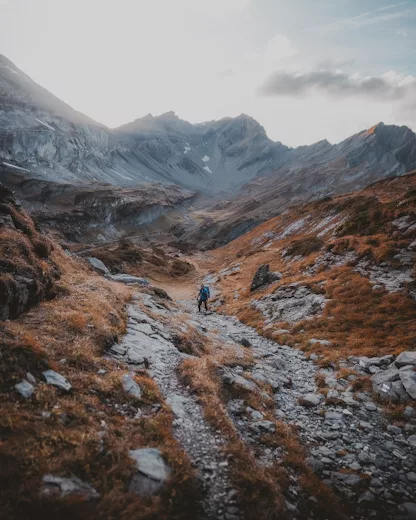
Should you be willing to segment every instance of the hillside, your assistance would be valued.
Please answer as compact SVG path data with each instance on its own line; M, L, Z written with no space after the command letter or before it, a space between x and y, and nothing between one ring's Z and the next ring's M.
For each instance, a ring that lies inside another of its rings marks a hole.
M213 252L214 258L228 268L229 274L221 278L221 302L227 311L237 315L269 336L277 339L281 336L291 344L311 352L323 353L331 363L355 354L373 356L398 353L405 347L413 350L416 346L415 326L416 272L416 171L405 176L376 182L362 191L293 207L222 248ZM280 273L275 282L251 291L250 286L257 268L263 264L269 265L270 271ZM304 288L305 297L297 301L289 296L297 287ZM316 337L323 339L324 343L309 341ZM280 306L280 296L288 299Z

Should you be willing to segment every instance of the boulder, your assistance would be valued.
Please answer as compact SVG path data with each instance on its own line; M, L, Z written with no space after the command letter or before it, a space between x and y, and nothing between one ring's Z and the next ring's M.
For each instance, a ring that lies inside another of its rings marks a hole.
M317 394L314 394L310 393L305 395L299 399L299 404L305 407L311 408L312 407L318 406L321 400L321 396Z
M99 498L99 495L95 489L88 484L75 477L69 478L65 478L48 474L43 477L43 485L40 491L40 496L45 498L52 497L57 497L62 498L70 496L80 498L84 501L87 501Z
M146 279L139 277L127 274L119 273L120 274L108 275L107 274L107 278L117 282L123 283L127 285L134 285L147 286L150 284L149 283Z
M249 341L245 338L241 338L240 340L240 344L243 346L248 348L252 346L251 345L250 341Z
M140 449L132 450L129 453L131 458L135 461L136 467L138 471L130 485L130 491L140 496L151 495L158 493L169 478L171 474L171 470L164 460L160 451L155 448L144 448Z
M122 379L122 384L125 391L130 395L138 399L142 398L142 391L140 387L129 374L125 374Z
M278 272L270 272L269 264L261 264L257 270L254 276L250 287L250 291L253 291L262 286L269 284L282 278L282 274Z
M53 370L48 370L42 373L47 383L67 392L71 390L72 386L65 377L58 373Z
M228 371L223 373L222 378L224 382L228 385L238 388L245 391L254 391L258 390L258 386L252 381L248 380L241 376Z
M87 259L91 266L102 274L105 275L109 275L111 274L109 270L103 262L99 259L95 257L89 257Z
M34 391L34 386L27 381L26 380L22 380L21 382L15 385L14 386L15 390L23 397L27 399L31 397L33 395Z
M396 358L395 363L395 365L399 368L409 365L415 366L416 368L416 351L405 351L407 352L403 352Z
M400 370L400 379L407 394L409 394L412 399L416 400L416 372L412 370Z

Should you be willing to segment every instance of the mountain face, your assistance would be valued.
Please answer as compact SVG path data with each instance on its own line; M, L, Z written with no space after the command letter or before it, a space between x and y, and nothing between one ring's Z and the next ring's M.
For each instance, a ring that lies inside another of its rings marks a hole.
M114 130L110 130L74 110L34 82L7 59L0 55L0 161L30 176L52 181L78 183L102 182L122 186L135 186L140 183L154 181L177 184L211 194L234 189L248 181L261 172L269 172L282 163L290 151L287 147L269 140L264 130L257 122L245 115L234 118L194 125L181 120L172 112L156 117L149 115Z
M291 206L309 201L346 193L361 189L378 180L400 175L416 169L416 135L406 127L388 126L381 123L370 129L355 135L336 145L323 141L311 146L300 147L290 152L287 160L270 175L259 177L248 183L237 197L215 208L206 216L199 219L201 223L186 236L187 243L194 244L208 248L222 246L240 235L271 218L282 213Z

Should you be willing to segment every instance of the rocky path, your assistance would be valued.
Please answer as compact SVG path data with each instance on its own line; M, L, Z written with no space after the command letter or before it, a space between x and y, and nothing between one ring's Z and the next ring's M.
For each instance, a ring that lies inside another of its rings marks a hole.
M215 313L198 313L194 301L180 303L180 312L190 317L183 323L184 331L189 323L206 335L211 335L240 349L250 349L256 362L250 369L237 366L219 367L224 383L262 394L257 383L267 383L272 390L276 419L296 427L300 438L308 453L308 463L323 481L335 489L345 501L355 505L350 517L355 519L372 517L395 519L416 518L416 440L415 431L416 421L409 410L406 424L400 427L388 423L382 411L367 392L354 393L351 387L354 378L351 374L347 379L337 379L335 371L328 369L322 370L300 351L264 338L234 318ZM112 354L134 366L142 367L146 356L150 364L150 371L176 416L174 430L176 437L186 451L201 476L206 496L203 506L206 518L233 520L244 517L234 502L230 506L229 499L234 493L230 485L228 462L221 449L224 443L220 432L212 429L205 421L203 411L196 399L178 379L176 367L189 355L178 352L172 341L169 320L159 321L156 316L171 318L169 311L148 295L139 293L136 298L152 316L138 309L135 302L129 309L128 332L122 343L113 347ZM275 431L274 423L265 419L263 411L247 407L242 399L235 398L227 403L229 414L242 438L253 451L259 464L283 463L284 451L282 447L270 447L262 443L262 434ZM295 472L291 472L291 484L285 492L286 507L294 518L301 518L302 500L314 500L313 496L305 497ZM316 387L315 378L319 372L330 389L326 400Z
M165 316L169 315L169 311L146 294L138 293L128 310L129 316L127 333L121 344L114 345L111 351L113 356L128 363L132 367L143 368L145 363L150 365L149 373L157 383L168 404L176 417L173 424L175 436L190 458L201 479L205 497L202 507L207 518L213 519L220 518L229 506L229 492L231 488L228 477L228 463L221 450L224 441L219 431L215 431L207 424L201 407L195 398L179 380L177 370L182 360L188 357L174 346L169 328L160 321L151 317L136 306L140 303L154 315Z

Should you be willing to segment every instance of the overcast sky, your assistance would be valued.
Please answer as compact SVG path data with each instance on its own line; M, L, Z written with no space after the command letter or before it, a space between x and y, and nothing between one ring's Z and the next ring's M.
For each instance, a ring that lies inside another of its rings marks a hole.
M151 112L153 116L173 109L182 119L197 122L246 113L259 120L271 138L292 146L312 143L324 138L336 142L378 122L405 124L416 130L416 1L371 0L0 0L0 51L35 80L76 109L113 128Z

